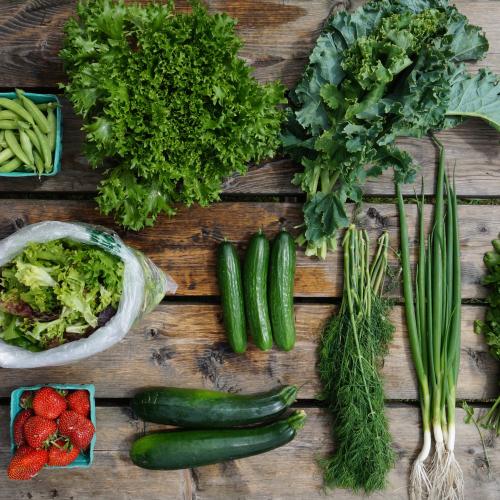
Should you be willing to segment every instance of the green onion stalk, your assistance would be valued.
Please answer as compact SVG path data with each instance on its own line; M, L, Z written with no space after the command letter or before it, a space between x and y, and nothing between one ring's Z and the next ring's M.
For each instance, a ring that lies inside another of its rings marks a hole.
M408 233L404 204L400 186L396 185L400 218L401 256L406 318L413 361L418 379L424 437L423 447L413 465L410 483L410 497L415 498L463 498L463 475L454 454L456 389L459 368L461 329L461 267L456 195L445 174L445 158L443 146L437 139L433 138L439 150L439 161L437 177L436 198L433 223L426 242L424 222L424 195L418 201L419 227L419 244L415 283L412 282ZM431 463L427 463L431 450L431 430L435 447Z

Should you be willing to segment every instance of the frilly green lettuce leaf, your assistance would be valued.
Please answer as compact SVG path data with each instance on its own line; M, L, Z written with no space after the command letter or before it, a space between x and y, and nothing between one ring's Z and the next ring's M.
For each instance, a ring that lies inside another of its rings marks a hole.
M273 155L279 144L279 135L284 113L279 105L284 103L284 87L277 83L259 84L251 74L252 70L238 55L242 42L235 32L235 20L224 14L211 15L199 1L193 1L192 13L176 13L173 2L136 5L119 0L80 1L77 9L78 19L69 20L65 27L66 36L61 54L69 82L62 86L78 114L83 117L86 140L84 151L92 167L107 166L97 200L102 213L114 215L120 225L134 230L153 225L159 213L174 214L176 204L190 205L196 203L205 206L218 200L225 178L236 173L245 173L249 162L257 162Z
M0 338L8 343L32 350L47 349L89 334L99 326L105 317L107 321L117 309L122 295L124 266L122 261L97 247L84 245L68 240L57 240L44 243L31 243L24 250L8 264L0 269Z

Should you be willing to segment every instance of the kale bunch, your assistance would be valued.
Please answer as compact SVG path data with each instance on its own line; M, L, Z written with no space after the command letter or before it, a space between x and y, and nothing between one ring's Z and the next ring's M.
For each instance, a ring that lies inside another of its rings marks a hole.
M300 242L307 244L306 254L325 258L328 250L335 248L338 230L349 225L345 205L348 200L361 201L362 186L368 177L376 177L388 168L394 168L397 182L412 182L416 169L410 155L395 145L396 138L404 136L421 137L433 131L456 125L468 116L479 116L500 131L500 85L498 77L485 69L472 76L466 70L464 61L481 59L488 49L488 43L480 28L469 24L467 18L445 0L374 0L351 13L341 12L329 19L310 57L309 64L302 79L292 93L287 131L283 139L285 148L304 168L293 180L308 195L304 208L304 232Z
M66 36L61 55L69 81L62 85L78 114L83 117L86 136L85 152L92 166L106 166L105 177L100 186L97 201L103 214L113 213L122 226L135 230L152 225L161 211L173 216L176 203L188 205L195 203L205 206L218 199L224 179L237 172L245 173L248 162L257 162L272 155L278 146L283 113L278 105L284 101L284 88L278 82L261 85L251 76L251 69L238 55L242 42L235 32L236 21L224 14L210 15L198 1L193 1L191 13L175 13L173 1L163 4L134 5L112 0L80 1L77 8L78 18L70 20L65 27Z

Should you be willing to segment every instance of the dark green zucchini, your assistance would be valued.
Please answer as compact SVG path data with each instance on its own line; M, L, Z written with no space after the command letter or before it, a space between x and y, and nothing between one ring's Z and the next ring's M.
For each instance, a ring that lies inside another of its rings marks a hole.
M296 249L294 240L290 234L285 231L281 231L277 236L272 244L269 275L269 302L272 330L275 343L281 349L286 351L290 350L294 347L296 338L294 304L294 284L296 261Z
M201 389L165 388L154 388L146 390L136 395L132 401L132 408L138 417L149 422L196 428L216 428L249 425L259 423L279 416L296 400L297 386L285 386L268 392L254 395L240 395Z
M241 275L240 262L235 247L230 243L225 241L221 243L218 250L217 267L217 272L222 304L224 322L229 342L234 352L239 353L245 352L247 345L243 291Z
M133 463L142 468L158 470L171 470L197 467L255 455L266 452L286 444L294 438L297 432L303 425L306 414L302 411L292 413L289 417L264 426L250 428L228 429L170 431L150 434L138 439L133 443L130 454Z
M269 242L261 231L251 238L246 254L245 259L243 273L243 279L245 303L247 322L249 332L256 346L263 351L269 350L272 346L273 342L268 304L267 287L270 248Z

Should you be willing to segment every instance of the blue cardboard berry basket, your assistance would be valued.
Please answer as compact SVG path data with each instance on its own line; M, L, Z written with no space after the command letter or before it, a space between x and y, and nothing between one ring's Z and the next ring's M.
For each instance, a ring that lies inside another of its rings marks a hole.
M95 387L90 384L81 385L61 384L45 384L28 387L21 387L15 390L11 393L10 420L11 455L14 455L16 448L14 441L13 426L16 415L22 410L20 403L21 396L26 391L35 391L45 386L48 386L58 390L65 390L69 391L76 390L85 390L89 392L90 406L90 419L96 428L95 392ZM95 434L89 447L86 451L81 453L72 464L64 467L47 467L53 469L89 468L93 462L96 439L96 434Z
M58 97L53 94L42 94L25 92L24 95L37 104L43 104L53 102L57 103L56 114L56 146L53 155L53 167L51 172L39 174L36 172L31 172L19 171L0 173L0 177L22 178L23 177L50 177L58 174L61 169L62 145L63 130L62 121L62 114L61 105ZM6 92L4 93L0 93L0 97L11 99L15 99L17 96L15 92Z

